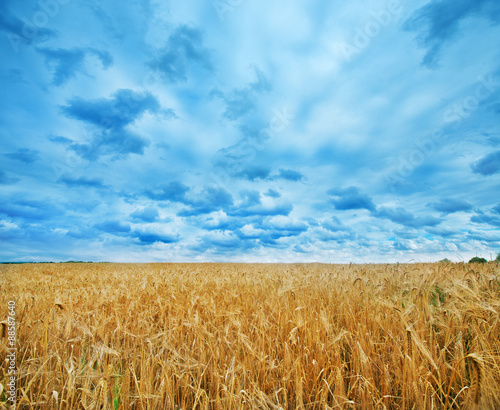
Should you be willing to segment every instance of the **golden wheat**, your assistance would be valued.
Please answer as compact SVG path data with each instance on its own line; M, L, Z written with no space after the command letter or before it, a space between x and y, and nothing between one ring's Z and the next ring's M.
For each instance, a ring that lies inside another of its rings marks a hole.
M16 301L17 339L17 408L154 409L221 409L440 408L462 408L471 403L487 408L500 408L500 284L497 264L324 265L316 264L29 264L0 266L1 324L6 318L8 300ZM7 358L7 337L0 339L1 361ZM0 386L7 386L6 366L0 367ZM4 392L0 399L0 408L7 408Z

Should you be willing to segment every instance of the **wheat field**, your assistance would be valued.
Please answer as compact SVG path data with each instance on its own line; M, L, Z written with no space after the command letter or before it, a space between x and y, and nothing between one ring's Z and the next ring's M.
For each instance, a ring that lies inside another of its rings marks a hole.
M500 408L500 270L496 264L321 265L317 264L4 264L0 268L0 304L4 319L9 301L16 301L17 339L17 408L94 409L389 409ZM10 408L6 401L7 374L5 365L0 370L0 408ZM6 321L2 322L1 346L2 362L7 358Z

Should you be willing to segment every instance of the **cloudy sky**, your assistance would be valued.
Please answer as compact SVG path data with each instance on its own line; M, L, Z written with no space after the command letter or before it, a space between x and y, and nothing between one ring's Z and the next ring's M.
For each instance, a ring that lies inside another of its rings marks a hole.
M500 250L500 3L496 0L272 0L138 0L125 2L88 0L5 0L0 3L0 261L54 261L71 260L120 261L391 262L461 260L477 255L489 258Z

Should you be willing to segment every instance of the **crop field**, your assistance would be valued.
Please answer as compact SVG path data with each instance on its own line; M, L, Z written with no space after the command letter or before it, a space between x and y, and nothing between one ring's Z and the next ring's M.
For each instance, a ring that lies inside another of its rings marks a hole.
M28 264L0 266L1 363L9 363L8 307L15 304L16 388L17 408L94 409L389 409L500 408L500 269L495 263L479 264L338 265L304 264ZM0 367L0 408L8 408L8 366Z

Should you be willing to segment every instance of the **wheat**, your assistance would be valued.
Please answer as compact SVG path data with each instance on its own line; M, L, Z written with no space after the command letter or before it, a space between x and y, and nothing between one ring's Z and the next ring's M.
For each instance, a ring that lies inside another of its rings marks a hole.
M483 363L480 357L476 354L473 353L468 355L472 365L472 397L475 404L479 404L481 397L481 389L483 374Z
M16 333L19 406L52 406L56 408L134 408L138 409L179 408L221 409L228 408L270 409L307 408L466 408L473 404L485 408L500 408L499 294L491 289L491 278L497 267L484 265L471 272L467 264L351 265L292 264L288 265L243 264L27 264L0 266L0 305L5 306L14 296L19 314ZM5 359L8 330L6 318L2 318L0 349ZM6 373L4 365L0 370L0 382L5 394Z
M413 353L412 334L410 329L406 329L406 335L405 340L406 342L405 346L406 350L406 356L411 359L413 355Z

